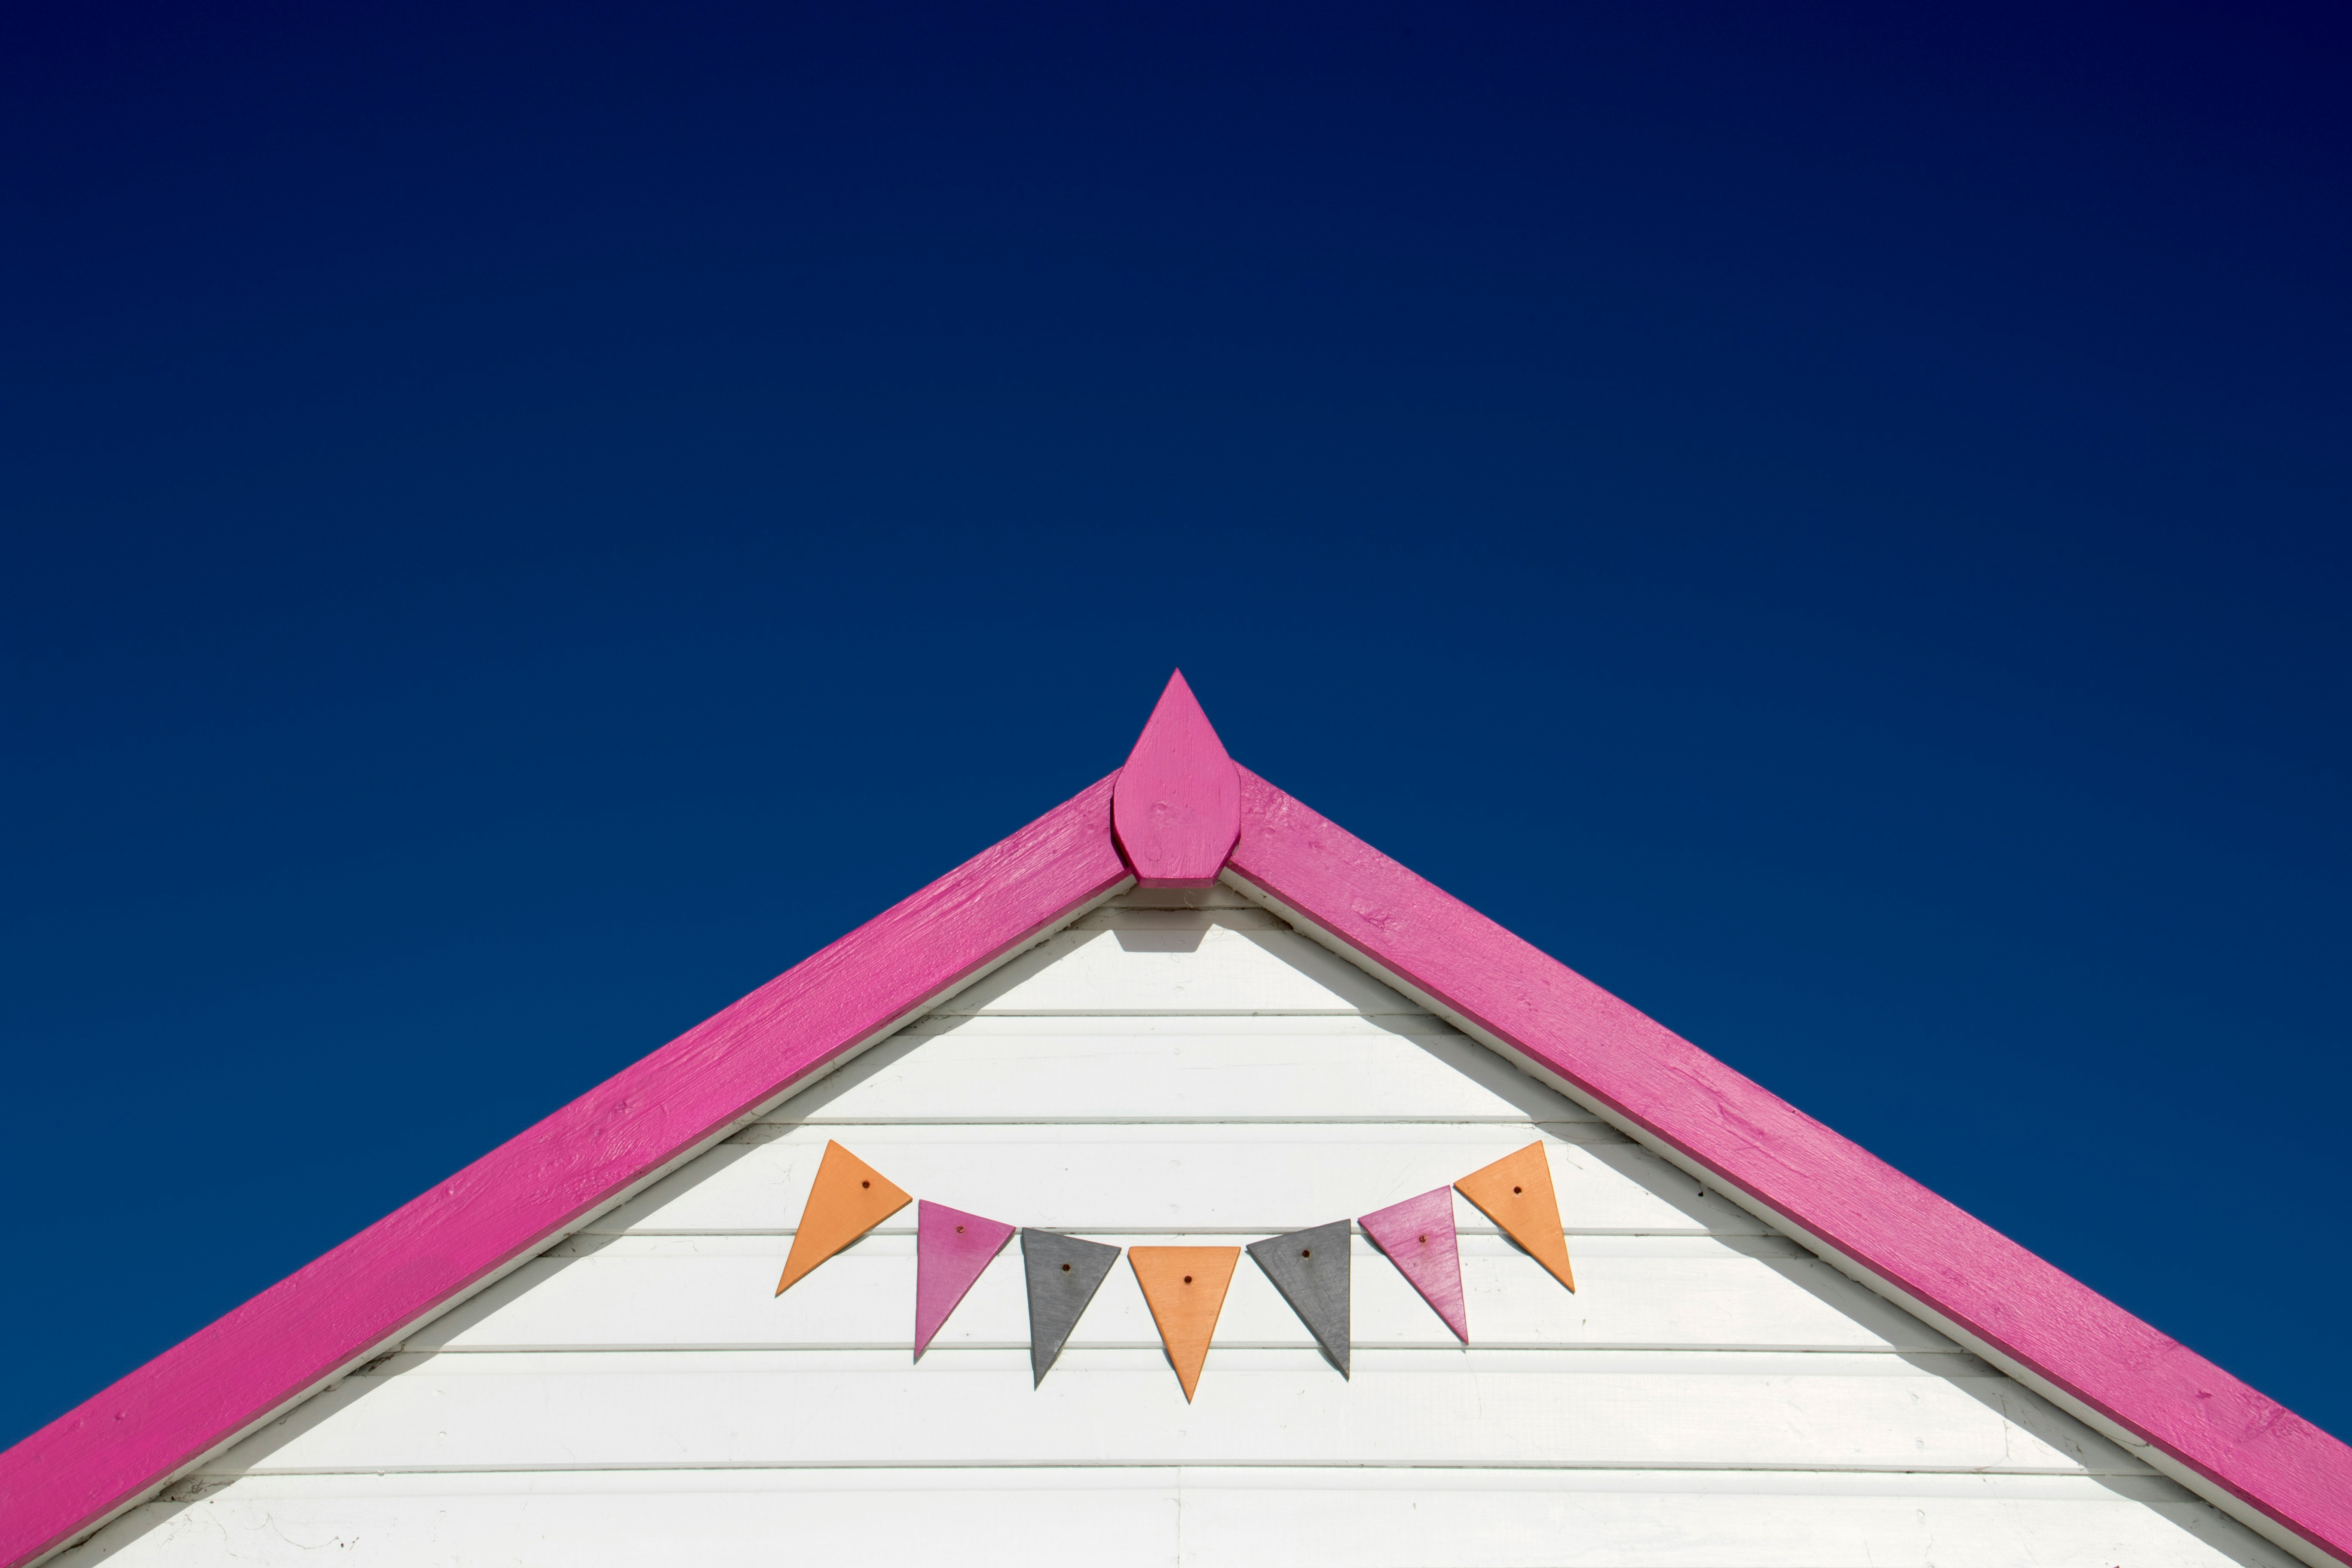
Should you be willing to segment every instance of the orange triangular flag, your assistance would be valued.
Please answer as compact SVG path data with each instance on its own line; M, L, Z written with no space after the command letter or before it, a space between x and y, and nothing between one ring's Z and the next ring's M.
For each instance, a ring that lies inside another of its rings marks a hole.
M1458 1181L1454 1186L1572 1292L1575 1285L1544 1147L1538 1142Z
M1239 1247L1131 1247L1127 1254L1188 1401L1192 1400L1221 1309L1241 1251Z
M907 1194L836 1142L828 1140L777 1289L778 1295L912 1200Z

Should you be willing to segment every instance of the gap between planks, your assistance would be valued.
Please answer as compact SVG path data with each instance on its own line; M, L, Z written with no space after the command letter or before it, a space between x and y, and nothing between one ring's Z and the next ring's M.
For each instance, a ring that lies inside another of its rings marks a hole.
M1689 1493L1710 1499L1732 1495L1700 1473L1661 1470L1500 1470L1479 1467L1435 1469L1398 1461L1372 1461L1360 1466L1292 1466L1261 1475L1253 1468L1220 1468L1177 1461L1073 1468L1052 1462L1005 1461L955 1472L943 1486L930 1478L941 1472L903 1472L885 1464L810 1472L745 1467L738 1472L793 1477L814 1473L828 1477L826 1484L777 1489L826 1493L907 1491L919 1495L978 1488L994 1490L1096 1490L1115 1478L1130 1477L1139 1485L1196 1487L1204 1491L1295 1491L1304 1478L1316 1478L1315 1489L1389 1489L1391 1473L1420 1470L1423 1491L1570 1492L1617 1496L1645 1491ZM1997 1472L1870 1472L1738 1469L1751 1495L1922 1497L1995 1500L2094 1496L2210 1508L2168 1479L2155 1475L2020 1475ZM563 1468L508 1469L503 1475L540 1477L554 1496L576 1475L579 1489L612 1489L616 1495L644 1496L672 1488L684 1492L705 1490L704 1477L728 1474L674 1466L624 1472L577 1472ZM430 1494L386 1489L403 1496L505 1494L503 1481L474 1471L428 1470L437 1489ZM369 1468L319 1474L319 1479L373 1479L378 1472ZM230 1480L210 1477L207 1496Z
M830 1127L886 1126L1056 1126L1122 1125L1176 1126L1234 1125L1255 1126L1301 1125L1322 1126L1445 1125L1521 1126L1538 1130L1558 1127L1582 1129L1607 1126L1598 1119L1529 1118L1525 1116L1451 1114L1423 1116L1263 1116L1221 1115L1182 1116L1101 1115L1062 1117L1031 1116L891 1117L887 1116L825 1117L770 1115L748 1125ZM1609 1128L1612 1141L1632 1142L1626 1136Z
M1967 1352L1926 1352L1896 1345L1708 1344L1666 1342L1559 1342L1480 1340L1466 1347L1451 1337L1408 1341L1351 1341L1352 1352L1463 1352L1475 1351L1674 1353L1745 1355L1944 1355L1981 1361ZM912 1353L912 1340L887 1342L663 1342L593 1343L522 1343L421 1345L397 1352L411 1357L466 1354L594 1354L696 1352L842 1352ZM1305 1337L1288 1341L1213 1340L1213 1351L1291 1352L1318 1350L1315 1341ZM962 1352L1029 1352L1028 1341L961 1341L934 1342L925 1356ZM1161 1352L1164 1348L1159 1340L1095 1341L1071 1339L1065 1351ZM1983 1371L1967 1375L2000 1375L1985 1363Z
M945 1005L932 1009L925 1017L940 1019L992 1018L1150 1018L1179 1022L1190 1019L1217 1017L1341 1017L1368 1019L1396 1018L1424 1020L1458 1035L1441 1019L1419 1008L1378 1012L1351 1007L1328 1008L1175 1008L1163 1005L1142 1008L1124 1009L1091 1005L1083 1007L1013 1009L982 1005L963 1012Z
M1254 1226L1220 1226L1199 1225L1156 1226L1127 1225L1029 1226L1020 1227L1055 1235L1081 1237L1173 1236L1241 1236L1268 1237L1290 1234L1317 1221ZM590 1236L687 1238L698 1237L791 1237L797 1234L796 1227L674 1228L638 1227L607 1228L583 1226L570 1233L571 1237ZM1751 1230L1726 1231L1700 1228L1586 1228L1562 1226L1567 1237L1656 1237L1677 1238L1706 1237L1749 1238L1769 1233ZM884 1225L869 1230L859 1237L912 1237L918 1234L915 1226ZM1504 1234L1496 1227L1456 1224L1456 1236L1496 1237ZM1361 1236L1361 1229L1351 1229L1351 1235ZM1811 1254L1795 1253L1788 1256L1807 1257Z
M447 1465L368 1465L321 1467L254 1467L234 1470L196 1467L193 1474L226 1479L247 1477L537 1474L727 1471L820 1472L839 1471L1173 1470L1178 1468L1252 1471L1329 1470L1395 1472L1529 1472L1557 1474L1751 1474L1760 1476L1884 1476L2045 1478L2145 1481L2152 1478L2146 1469L2104 1469L2086 1466L1998 1468L1875 1465L1785 1465L1766 1467L1735 1461L1551 1462L1537 1460L1415 1461L1349 1464L1322 1459L1309 1461L1234 1458L1184 1460L1181 1465L1140 1464L1129 1460L989 1463L985 1461L899 1460L879 1463L870 1458L836 1460L637 1461L581 1462L558 1468L541 1463Z

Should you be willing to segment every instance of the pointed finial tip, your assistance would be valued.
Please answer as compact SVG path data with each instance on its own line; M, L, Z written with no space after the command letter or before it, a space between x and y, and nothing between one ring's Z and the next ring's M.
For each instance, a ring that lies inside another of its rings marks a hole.
M1179 668L1173 671L1113 789L1114 835L1140 886L1150 888L1202 888L1213 885L1239 835L1239 774Z

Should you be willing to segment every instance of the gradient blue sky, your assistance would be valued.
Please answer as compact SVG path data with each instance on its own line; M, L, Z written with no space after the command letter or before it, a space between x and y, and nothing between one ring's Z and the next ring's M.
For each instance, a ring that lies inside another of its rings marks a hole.
M140 7L14 7L0 23L0 617L8 1255L0 1441L26 1432L704 1016L1115 766L1177 663L1243 762L2273 1395L2352 1435L2340 1207L2347 1046L2352 133L2343 10L1787 6L1332 8L369 6Z

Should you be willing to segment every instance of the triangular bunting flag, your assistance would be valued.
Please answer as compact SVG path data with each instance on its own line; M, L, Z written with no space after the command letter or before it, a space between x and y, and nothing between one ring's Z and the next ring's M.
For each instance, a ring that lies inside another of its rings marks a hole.
M1246 1249L1288 1302L1345 1377L1349 1373L1350 1322L1350 1224L1345 1219L1250 1244Z
M1188 1402L1192 1400L1230 1280L1242 1249L1236 1247L1130 1247L1128 1256Z
M1362 1217L1358 1223L1465 1345L1468 1338L1451 1188L1442 1187Z
M1080 1317L1118 1257L1119 1247L1050 1232L1024 1227L1020 1233L1027 1289L1034 1387L1039 1384L1057 1358Z
M1571 1291L1576 1289L1544 1147L1538 1142L1458 1181L1455 1187Z
M1013 1232L1013 1226L923 1200L918 1203L918 1270L914 1358L919 1360L938 1331Z
M828 1141L798 1226L777 1289L778 1295L912 1200L904 1192L836 1142Z

